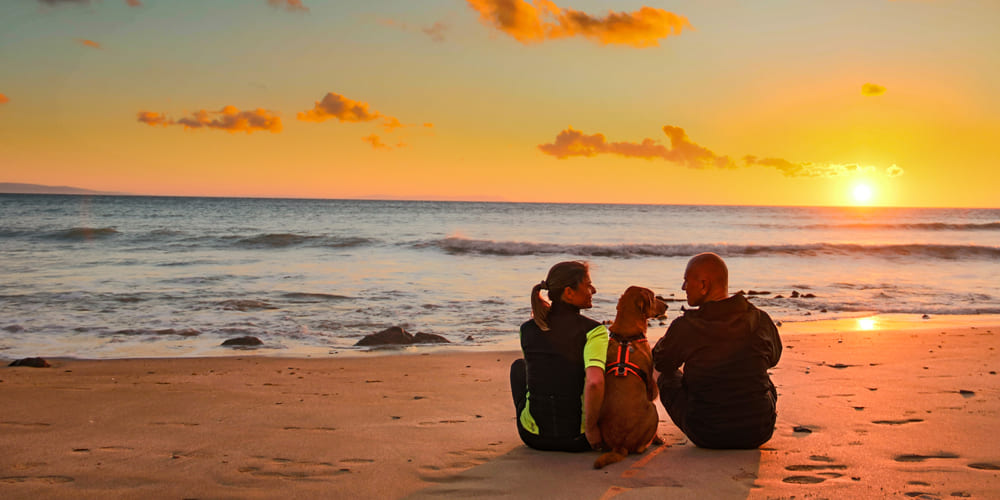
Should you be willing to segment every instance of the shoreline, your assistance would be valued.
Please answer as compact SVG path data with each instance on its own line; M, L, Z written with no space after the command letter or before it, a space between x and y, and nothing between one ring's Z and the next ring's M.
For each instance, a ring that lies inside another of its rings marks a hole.
M539 452L523 447L516 433L506 373L518 351L417 352L394 355L293 358L247 355L218 357L87 360L51 358L52 368L0 368L0 385L6 400L0 423L0 481L8 498L57 497L168 497L269 498L279 495L384 498L571 496L575 498L801 498L941 497L988 498L1000 495L1000 455L992 444L1000 413L1000 323L959 327L792 334L783 337L784 353L772 376L779 391L778 420L773 439L757 450L722 451L697 449L676 429L658 402L659 431L666 444L596 472L590 467L597 455Z
M124 343L111 339L96 337L87 339L77 336L61 339L58 347L48 342L18 342L27 345L14 352L0 350L0 360L10 361L27 357L88 360L111 359L188 359L244 356L289 359L338 359L453 352L460 353L483 353L519 351L520 347L515 325L510 335L471 343L461 342L446 344L422 344L403 346L355 347L351 345L317 345L289 339L280 339L285 345L268 345L252 348L236 348L222 347L219 339L183 337ZM923 320L920 315L908 314L861 315L847 318L783 321L778 330L782 337L831 333L851 335L873 331L918 330L1000 325L1000 314L956 315L935 315ZM663 325L655 324L649 327L648 338L653 343L660 338L676 315L672 315ZM94 350L97 342L107 356L81 356L67 355L66 351ZM75 343L79 346L76 350L72 348Z

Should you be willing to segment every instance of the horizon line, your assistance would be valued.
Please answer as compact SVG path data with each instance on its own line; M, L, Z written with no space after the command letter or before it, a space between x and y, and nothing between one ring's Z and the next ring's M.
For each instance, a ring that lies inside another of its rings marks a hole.
M180 198L258 199L267 200L313 200L336 201L390 201L423 202L478 203L581 205L663 206L746 207L777 208L837 208L860 209L973 209L994 210L1000 207L952 206L861 205L842 204L818 205L742 204L708 203L665 203L589 202L583 201L577 202L519 201L486 197L482 199L466 198L423 198L378 194L353 197L284 196L278 195L223 195L149 194L95 190L70 186L56 186L26 183L0 182L0 194L27 195L147 197ZM24 189L23 191L12 190L15 186Z

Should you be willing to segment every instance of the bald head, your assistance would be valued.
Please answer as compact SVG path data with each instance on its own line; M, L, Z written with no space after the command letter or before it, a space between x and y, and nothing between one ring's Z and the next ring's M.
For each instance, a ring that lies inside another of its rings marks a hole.
M699 306L706 302L723 300L728 298L728 269L721 257L713 253L701 253L691 258L685 271L683 289L687 295L687 303L692 306Z

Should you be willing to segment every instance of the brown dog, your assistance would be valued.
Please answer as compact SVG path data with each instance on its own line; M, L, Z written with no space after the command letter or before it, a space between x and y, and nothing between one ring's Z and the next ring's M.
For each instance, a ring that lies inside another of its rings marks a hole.
M604 397L598 424L606 448L612 450L601 455L593 465L598 469L623 459L630 453L643 453L652 442L663 443L656 434L658 423L658 412L652 402L659 395L656 382L653 378L653 366L650 346L646 340L647 320L663 315L668 306L656 298L651 290L640 287L630 286L621 297L617 305L617 315L609 329L611 333L608 345Z

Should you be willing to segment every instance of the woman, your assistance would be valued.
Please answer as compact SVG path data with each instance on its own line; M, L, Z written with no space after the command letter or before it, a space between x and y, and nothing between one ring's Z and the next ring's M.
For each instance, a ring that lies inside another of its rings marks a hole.
M572 261L558 263L551 268L545 280L534 286L531 292L532 318L520 327L520 338L523 356L512 364L510 377L512 393L517 414L517 428L523 442L534 449L577 452L600 448L602 440L597 423L603 398L605 361L608 341L608 332L605 326L580 314L581 309L592 308L592 295L597 292L591 281L587 262ZM550 304L539 295L543 289L548 290Z

